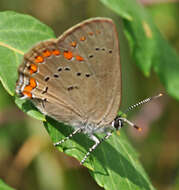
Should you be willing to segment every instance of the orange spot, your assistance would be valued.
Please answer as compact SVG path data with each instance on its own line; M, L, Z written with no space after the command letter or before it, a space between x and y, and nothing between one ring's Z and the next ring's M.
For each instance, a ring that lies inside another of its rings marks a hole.
M29 92L31 92L33 88L31 85L27 85L27 87L26 85L23 91L24 93L24 91Z
M35 72L33 70L29 70L30 74L33 74Z
M71 46L74 47L76 47L77 44L74 40L72 43L71 41Z
M79 39L82 41L86 40L86 38L87 37L83 36Z
M84 59L83 57L77 55L76 58L76 60L81 61L85 60Z
M139 127L137 130L140 132L142 131L142 128Z
M73 55L71 51L64 51L64 57L69 60L72 59Z
M87 33L92 36L94 33L92 32Z
M38 63L42 63L44 60L42 56L38 56L35 58L35 62Z
M96 33L99 34L102 32L99 30L97 30Z
M59 56L57 55L60 55L60 51L58 50L53 50L52 54L53 52L53 55Z
M30 92L24 91L23 90L22 94L28 96L30 98L32 98L32 94Z
M52 55L52 52L48 50L45 50L43 53L44 58L45 57L48 57Z
M29 82L31 87L34 88L37 86L36 80L34 78L30 78L30 81Z
M33 64L30 64L29 70L30 74L32 74L36 72L37 72L37 65Z

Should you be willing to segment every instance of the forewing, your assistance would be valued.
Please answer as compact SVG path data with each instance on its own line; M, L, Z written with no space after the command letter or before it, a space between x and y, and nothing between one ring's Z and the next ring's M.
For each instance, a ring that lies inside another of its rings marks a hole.
M24 96L31 98L38 108L44 113L56 119L73 125L75 122L91 122L103 125L109 124L115 117L120 104L121 82L119 58L118 38L114 24L110 19L100 18L86 20L85 21L71 28L56 40L53 40L42 42L31 49L24 57L23 63L19 68L19 79L17 83L16 91Z
M121 76L119 54L119 50L118 39L116 29L114 24L112 20L104 18L97 18L85 21L72 28L66 32L59 38L58 42L58 46L73 52L74 56L78 56L79 55L82 59L82 61L78 61L74 63L74 67L72 67L76 73L81 72L80 81L73 80L78 84L79 90L75 92L76 107L79 107L83 112L89 122L99 123L103 125L109 124L116 116L119 108L121 96Z

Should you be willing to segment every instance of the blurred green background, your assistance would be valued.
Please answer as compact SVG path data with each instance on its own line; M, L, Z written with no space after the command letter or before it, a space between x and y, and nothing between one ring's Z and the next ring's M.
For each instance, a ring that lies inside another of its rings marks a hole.
M22 190L50 190L48 189L57 190L76 190L90 189L97 190L102 189L95 182L86 169L75 160L58 151L53 147L50 139L46 131L41 122L27 116L23 112L18 109L14 103L13 98L9 96L2 86L0 86L0 176L6 183L15 188ZM52 0L0 0L0 11L10 10L31 15L53 28L57 37L65 30L81 21L90 17L101 16L109 17L114 19L119 32L122 72L122 84L123 88L122 95L122 104L120 109L122 110L142 99L165 91L158 78L153 72L149 78L144 77L131 58L127 41L124 36L122 22L120 18L98 1L92 0ZM139 153L141 161L152 182L157 189L168 190L175 190L179 189L179 136L178 128L179 120L179 102L166 95L165 96L129 113L129 119L144 129L140 134L127 126L125 128L130 140ZM173 3L147 4L151 1L142 1L152 16L154 21L163 35L178 52L179 50L179 4Z

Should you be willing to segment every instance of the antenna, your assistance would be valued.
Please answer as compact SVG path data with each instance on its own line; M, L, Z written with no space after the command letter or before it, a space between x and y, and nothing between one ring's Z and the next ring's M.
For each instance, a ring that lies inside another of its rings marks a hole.
M164 95L161 93L158 94L158 95L150 97L139 102L133 105L129 106L125 112L122 113L125 114L135 108L146 103L147 103L152 100L160 97ZM139 127L125 118L121 117L118 117L119 120L124 122L125 123L126 123L131 126L138 130L139 131L143 130L141 129L143 128Z
M158 94L158 95L150 97L139 102L135 104L128 107L124 113L125 114L135 108L146 103L147 103L152 100L160 97L164 95L161 93Z

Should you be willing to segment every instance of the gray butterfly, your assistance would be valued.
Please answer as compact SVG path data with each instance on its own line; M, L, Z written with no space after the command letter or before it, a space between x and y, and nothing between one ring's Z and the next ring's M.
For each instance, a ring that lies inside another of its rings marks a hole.
M65 123L74 127L74 132L64 139L54 144L56 146L64 142L70 138L75 134L81 132L87 134L95 143L89 150L80 163L85 161L91 152L104 140L110 137L113 131L122 127L124 122L138 129L138 127L126 119L116 115L119 109L121 98L121 74L119 50L118 38L115 25L111 19L105 18L93 18L76 25L68 30L57 39L49 40L41 42L33 47L30 51L25 54L23 61L19 68L19 76L16 87L16 92L23 98L29 98L41 112L61 122ZM98 139L94 134L97 133L105 133L104 139ZM138 104L149 100L147 99ZM135 105L129 108L135 107Z

